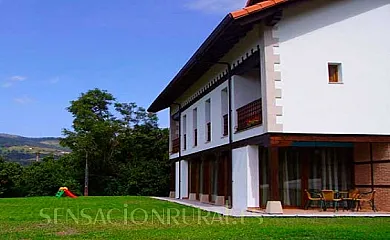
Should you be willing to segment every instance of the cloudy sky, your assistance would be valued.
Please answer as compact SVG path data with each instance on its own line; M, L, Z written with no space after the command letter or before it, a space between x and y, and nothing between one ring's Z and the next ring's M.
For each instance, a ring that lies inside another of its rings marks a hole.
M0 132L28 136L61 136L61 128L70 127L72 119L65 109L69 105L69 101L78 97L80 93L96 87L107 90L123 102L136 102L139 106L147 107L174 76L198 47L228 12L242 7L247 0L144 0L140 1L116 0L0 0ZM168 120L166 111L159 114L161 127L168 126Z

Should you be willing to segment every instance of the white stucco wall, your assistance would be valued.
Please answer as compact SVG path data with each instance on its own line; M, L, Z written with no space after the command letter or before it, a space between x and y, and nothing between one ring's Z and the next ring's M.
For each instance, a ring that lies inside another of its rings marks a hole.
M259 147L257 146L247 146L248 155L248 159L247 166L248 166L247 173L247 206L248 208L252 207L258 207L260 206L259 199L259 188L260 190L259 181Z
M227 80L224 83L182 112L182 121L185 114L187 117L187 145L185 151L183 145L183 129L181 139L181 155L183 156L204 150L227 144L229 140L228 136L223 136L223 121L222 116L227 112L222 110L222 104L221 91L229 85ZM246 36L241 39L220 61L234 63L239 59L256 49L260 42L259 34L261 29L257 25L252 31L248 32ZM258 77L256 73L245 76L234 76L232 83L236 78L236 89L241 93L231 97L234 105L234 99L240 103L244 103L247 99L251 99L261 95L260 86L260 82L256 87L253 78ZM195 83L175 101L183 104L194 94L226 70L226 66L218 64L216 64L208 71ZM211 113L212 133L211 142L206 142L205 103L207 99L211 99ZM247 131L241 132L233 135L233 141L238 141L253 136L258 135L262 133L262 128L254 128ZM193 109L197 107L198 137L198 144L195 148L193 144ZM177 105L172 105L170 114L174 114L177 110ZM235 132L234 126L236 125L235 120L235 115L233 117L232 132ZM169 156L172 159L179 157L177 153ZM236 109L233 105L233 115ZM241 88L239 84L244 85ZM232 85L233 92L235 91ZM183 128L183 121L181 125Z
M180 189L179 191L180 187L180 162L176 162L175 165L175 177L176 175L175 180L175 198L180 198Z
M181 195L180 197L181 199L190 197L189 196L188 187L189 182L188 176L189 178L188 169L189 171L189 166L188 161L184 160L182 160L180 166L181 170L180 173L181 177L180 182L180 189L181 187L180 194Z
M248 207L259 207L259 159L258 146L247 146L238 149L234 149L232 155L232 180L233 208L240 210L247 210Z
M233 142L238 141L245 139L263 134L264 130L263 126L260 126L245 130L246 131L236 132L236 130L238 125L237 120L237 109L257 99L261 98L261 93L260 72L256 71L253 71L249 73L241 76L235 75L232 79L232 87L233 91L232 98L233 108L232 117L233 133Z
M232 188L233 208L242 210L247 208L247 170L248 172L247 165L247 147L237 149L233 149L232 154Z
M334 1L318 0L316 1L307 1L284 10L284 17L278 25L279 48L281 63L280 68L282 76L282 98L280 102L283 107L283 117L279 120L283 125L283 132L308 133L369 134L390 134L390 14L390 0L356 0ZM328 62L342 63L342 84L328 84Z
M220 146L228 143L228 137L223 137L223 125L221 101L221 91L227 87L227 82L225 82L191 106L191 107L182 112L182 122L184 116L188 116L187 117L186 129L187 141L186 151L183 145L184 144L183 135L182 138L181 155L183 156L210 148ZM209 98L211 102L211 129L212 133L210 142L206 142L206 119L205 115L206 111L206 103ZM197 107L197 119L198 127L197 125L198 137L197 146L194 146L194 140L193 111ZM183 121L181 126L184 126Z

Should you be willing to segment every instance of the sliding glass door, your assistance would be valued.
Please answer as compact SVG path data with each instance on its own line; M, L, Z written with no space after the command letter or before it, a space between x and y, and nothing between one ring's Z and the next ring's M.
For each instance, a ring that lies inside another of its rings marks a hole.
M289 149L282 149L279 154L280 154L279 161L279 181L280 195L282 202L284 206L301 206L302 202L302 160L300 157L300 151L292 151Z
M347 148L321 148L315 150L314 154L311 155L310 170L308 185L308 189L315 191L319 191L323 189L326 189L338 191L345 191L351 189L352 185L352 150Z
M342 147L313 147L309 148L303 147L295 148L281 148L279 154L279 191L283 206L299 207L303 206L304 195L302 190L307 189L310 191L320 191L324 189L339 191L346 191L352 188L352 148Z

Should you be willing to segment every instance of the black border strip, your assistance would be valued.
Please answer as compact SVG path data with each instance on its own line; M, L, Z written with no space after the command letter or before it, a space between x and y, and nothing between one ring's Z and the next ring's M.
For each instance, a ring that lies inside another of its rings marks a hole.
M390 160L373 160L372 162L370 161L358 162L354 162L354 165L364 165L373 163L374 164L386 163L390 163Z
M390 185L355 185L355 187L362 188L373 188L371 187L378 188L390 188Z

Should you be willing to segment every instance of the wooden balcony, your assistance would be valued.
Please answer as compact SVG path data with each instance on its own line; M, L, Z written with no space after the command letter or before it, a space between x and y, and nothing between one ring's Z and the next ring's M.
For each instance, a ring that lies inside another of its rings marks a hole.
M180 148L180 138L175 138L177 139L173 139L172 142L172 152L171 152L172 154L177 153L179 152Z
M237 131L242 131L255 126L262 125L262 104L261 99L258 99L238 109L237 110L237 118L238 122L237 127Z
M228 120L228 114L225 114L223 117L223 136L227 136L229 131Z

